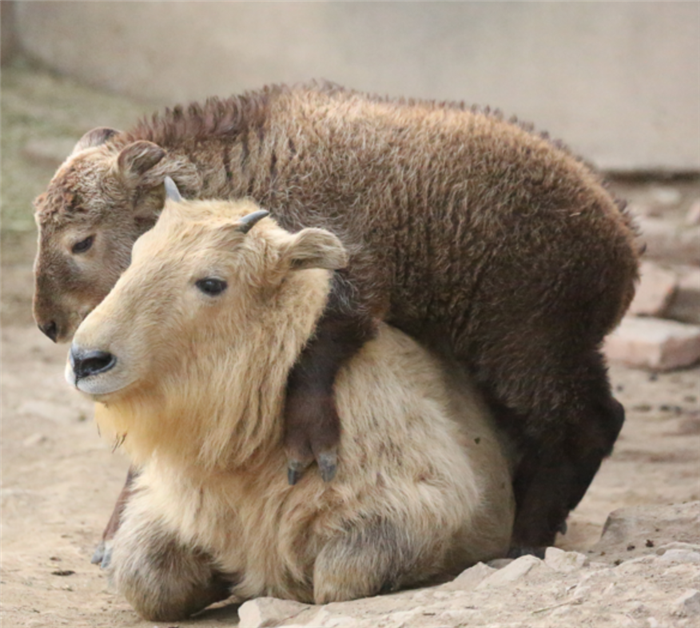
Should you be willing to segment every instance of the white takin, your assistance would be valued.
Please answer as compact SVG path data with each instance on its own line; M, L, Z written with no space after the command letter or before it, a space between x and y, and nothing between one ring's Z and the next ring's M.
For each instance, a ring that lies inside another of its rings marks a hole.
M176 621L234 593L242 599L266 595L318 603L352 599L444 579L478 561L502 556L509 548L514 510L508 454L480 398L449 372L459 367L437 358L402 333L385 325L339 375L334 393L343 428L337 477L325 484L318 473L307 473L295 487L286 483L282 413L288 374L308 341L329 297L331 270L343 268L348 255L337 237L320 228L288 233L251 202L185 201L170 197L156 226L136 241L131 265L105 300L82 323L75 336L65 373L70 383L97 401L96 416L102 434L121 442L140 472L113 544L110 572L118 590L148 620Z

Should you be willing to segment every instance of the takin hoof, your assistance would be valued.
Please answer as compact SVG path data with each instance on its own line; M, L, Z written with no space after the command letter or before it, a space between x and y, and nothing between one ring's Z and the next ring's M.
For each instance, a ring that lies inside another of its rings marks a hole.
M107 569L111 563L112 551L112 541L106 541L102 540L95 549L90 562L93 564L99 565L101 569Z
M337 471L337 454L335 450L319 453L317 457L317 462L320 474L324 482L329 482L333 480ZM311 465L312 461L308 462L290 458L288 462L287 472L288 478L288 483L293 486L302 478L307 468Z

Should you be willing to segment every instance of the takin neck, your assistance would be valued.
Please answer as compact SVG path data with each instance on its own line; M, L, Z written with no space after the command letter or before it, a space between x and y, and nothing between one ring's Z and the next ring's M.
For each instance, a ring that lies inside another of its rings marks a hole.
M244 470L248 473L282 452L283 412L288 375L312 334L325 307L330 287L330 272L314 269L292 273L277 292L260 308L246 319L231 315L231 332L210 335L210 340L198 339L193 345L197 350L172 373L161 377L153 385L127 391L119 398L96 404L96 420L103 436L125 449L135 465L143 465L156 457L160 463L185 468L197 475Z

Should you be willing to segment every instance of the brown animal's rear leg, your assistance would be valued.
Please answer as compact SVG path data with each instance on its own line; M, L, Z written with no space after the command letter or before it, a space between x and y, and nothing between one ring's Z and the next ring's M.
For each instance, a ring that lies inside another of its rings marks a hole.
M592 399L585 419L568 426L565 440L560 447L541 450L533 446L529 447L515 474L514 488L517 505L517 510L510 555L515 556L525 553L538 553L538 550L552 544L558 531L565 530L565 521L570 511L576 507L584 495L598 470L603 458L610 454L624 421L624 408L608 393Z
M517 507L510 555L542 552L544 547L552 544L558 531L564 530L567 516L584 495L605 456L610 454L624 420L623 408L612 396L605 366L591 333L583 328L578 338L572 331L553 324L550 328L519 328L514 324L511 328L518 332L502 341L491 339L487 351L478 346L471 348L479 357L473 372L491 402L496 418L518 446L521 459L515 471L513 483Z
M285 424L284 443L288 459L288 478L291 485L295 484L309 465L316 459L324 481L330 481L335 475L337 463L337 447L340 436L340 423L334 401L333 387L339 368L350 359L375 332L375 325L369 318L360 316L354 317L337 313L330 309L325 313L318 325L315 333L289 376L285 412Z
M571 348L573 355L559 361L558 368L549 371L549 376L541 374L546 384L540 391L535 407L529 414L521 413L520 421L511 421L511 428L522 430L524 446L523 457L514 477L514 487L517 505L511 553L516 555L553 544L557 532L565 528L565 522L569 512L579 503L598 470L603 458L610 454L624 421L624 409L612 396L603 359L596 349L578 353ZM533 365L530 375L537 375L537 366Z
M112 514L104 531L100 542L95 550L91 559L91 564L98 564L104 569L108 567L111 559L111 543L119 527L124 509L132 492L133 483L138 475L138 471L135 467L131 466L128 471L127 477L124 486L119 495Z

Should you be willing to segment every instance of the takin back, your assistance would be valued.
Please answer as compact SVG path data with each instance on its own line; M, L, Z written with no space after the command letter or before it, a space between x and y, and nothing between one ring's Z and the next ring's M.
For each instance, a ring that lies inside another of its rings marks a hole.
M416 341L384 324L339 373L335 395L344 430L339 449L340 469L332 484L311 473L292 488L285 479L281 418L288 375L323 312L331 284L331 272L348 262L342 243L328 231L308 228L290 235L248 201L168 202L156 226L136 242L132 263L106 299L83 321L74 337L66 373L69 382L98 403L95 412L103 435L122 444L141 471L113 542L109 572L115 586L144 618L177 621L232 593L243 599L267 595L321 604L369 596L454 575L474 563L503 555L508 550L514 511L507 449L478 395Z
M250 198L270 211L282 227L293 232L308 226L328 229L339 237L351 256L348 267L335 273L331 296L314 338L291 374L287 390L285 439L292 481L315 456L326 479L332 477L340 429L332 395L337 370L375 333L379 321L388 322L427 345L460 361L485 395L502 426L520 446L522 458L514 478L517 511L513 540L515 551L549 545L587 489L604 456L609 455L624 420L624 409L612 396L600 347L605 335L617 325L633 296L639 258L631 218L608 192L595 172L563 147L502 116L444 103L383 99L324 84L296 87L274 86L233 98L168 110L124 133L102 128L86 133L36 203L40 231L34 312L39 327L53 340L68 340L82 319L104 298L128 264L133 241L154 224L164 202L164 176L171 176L187 199Z

